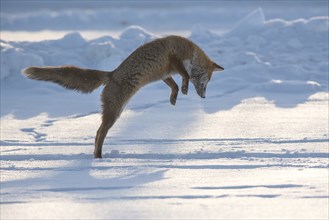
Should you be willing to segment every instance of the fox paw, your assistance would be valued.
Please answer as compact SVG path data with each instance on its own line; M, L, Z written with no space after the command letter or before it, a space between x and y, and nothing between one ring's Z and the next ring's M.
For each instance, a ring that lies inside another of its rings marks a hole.
M176 97L172 96L170 98L170 103L173 105L177 104L176 103Z
M95 154L94 152L94 158L97 159L101 159L102 157L102 155L100 154Z
M187 95L188 93L188 87L186 86L182 86L181 90L184 95Z

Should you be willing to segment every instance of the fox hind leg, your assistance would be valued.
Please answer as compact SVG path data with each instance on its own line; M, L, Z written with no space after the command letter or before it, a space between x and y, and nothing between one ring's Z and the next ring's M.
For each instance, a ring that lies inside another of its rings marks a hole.
M103 123L102 121L102 123L98 130L96 135L95 142L94 158L102 158L102 148L104 141L104 140L111 125L109 127L107 123ZM112 126L114 124L113 122Z
M179 89L178 86L172 77L170 77L163 80L171 89L170 102L173 105L177 104L176 103L177 98Z
M110 87L106 86L102 94L102 102L103 106L102 117L102 122L97 132L95 140L95 144L94 157L97 158L102 158L102 148L104 141L109 129L113 126L116 121L120 116L124 106L124 102L118 98L118 94L114 94L110 93L109 88Z

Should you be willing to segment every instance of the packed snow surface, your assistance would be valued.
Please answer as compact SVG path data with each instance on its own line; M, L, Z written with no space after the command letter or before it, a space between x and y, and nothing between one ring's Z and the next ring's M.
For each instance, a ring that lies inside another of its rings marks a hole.
M55 66L68 64L86 68L109 70L116 68L126 57L140 45L162 36L160 28L153 33L142 26L153 26L148 17L141 17L140 26L128 26L116 35L108 35L88 40L78 31L71 32L59 39L35 41L14 41L1 39L1 219L160 219L227 219L231 218L266 219L328 219L329 144L328 123L328 37L329 18L328 14L306 17L295 12L301 18L291 20L279 18L267 19L262 8L256 8L225 31L215 30L214 20L211 26L195 25L186 36L204 50L210 58L224 67L225 71L214 74L207 88L206 99L200 99L191 85L188 96L179 94L176 106L171 106L169 102L170 89L162 82L151 83L136 94L127 106L119 120L109 132L103 148L104 159L93 159L93 145L95 134L100 124L100 98L101 88L89 95L82 95L50 83L30 80L20 74L21 70L29 66ZM25 17L31 24L29 31L40 28L52 15L66 29L76 29L72 17L68 19L72 24L66 23L66 17L60 12L53 14L38 12L33 15L27 14L17 15L1 13L2 27L6 30L20 30ZM103 11L97 16L96 9L88 9L86 16L97 20L104 16ZM193 18L197 8L183 11L185 16ZM216 19L216 11L210 10L209 19ZM219 17L229 16L229 12L217 11ZM180 86L181 78L175 75L175 80ZM202 19L206 20L206 11L202 11ZM133 17L136 9L130 9ZM171 24L175 27L174 17ZM168 15L177 14L168 11Z

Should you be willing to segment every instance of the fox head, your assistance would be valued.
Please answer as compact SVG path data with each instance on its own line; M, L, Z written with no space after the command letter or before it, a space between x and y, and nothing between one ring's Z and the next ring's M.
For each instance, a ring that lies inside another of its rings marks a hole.
M192 62L191 60L189 67L187 71L188 71L190 78L190 82L192 82L195 87L197 93L201 98L205 98L206 90L207 85L212 76L213 72L218 71L222 71L225 69L224 68L214 62L207 60L207 62L198 62L194 60Z

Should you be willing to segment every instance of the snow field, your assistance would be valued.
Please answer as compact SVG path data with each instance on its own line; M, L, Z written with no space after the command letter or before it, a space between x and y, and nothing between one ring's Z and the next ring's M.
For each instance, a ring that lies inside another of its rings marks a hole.
M100 89L90 95L81 95L49 83L28 80L19 74L22 68L34 65L56 65L71 64L83 67L111 70L123 61L136 47L159 36L137 26L127 27L118 37L108 36L87 40L77 32L66 35L62 39L28 42L1 40L1 219L12 219L187 219L328 219L328 147L329 142L328 117L328 16L320 16L289 21L281 19L266 20L262 9L258 8L239 21L232 29L224 34L215 33L201 26L194 26L189 38L201 46L213 60L225 67L225 71L214 75L208 86L206 100L201 100L191 85L188 96L179 95L176 106L171 106L169 102L169 90L161 81L145 87L133 98L119 120L110 131L104 145L104 159L94 161L92 154L95 134L100 122ZM175 77L176 82L180 84L181 78Z

